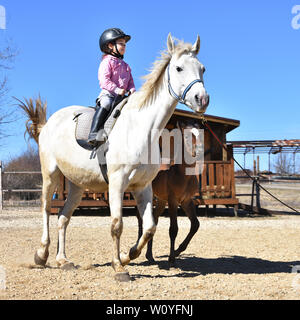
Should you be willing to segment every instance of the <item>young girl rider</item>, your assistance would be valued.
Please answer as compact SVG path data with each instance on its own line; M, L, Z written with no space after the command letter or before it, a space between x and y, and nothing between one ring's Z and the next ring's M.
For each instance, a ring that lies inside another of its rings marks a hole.
M126 48L126 43L132 38L128 35L127 35L121 30L117 28L112 28L104 31L101 36L99 41L100 49L104 53L99 67L98 76L100 86L102 90L97 100L97 105L90 132L88 139L88 143L95 146L97 143L96 137L98 132L103 126L110 112L116 96L119 95L124 96L128 90L130 94L135 91L135 87L130 68L128 64L123 61Z

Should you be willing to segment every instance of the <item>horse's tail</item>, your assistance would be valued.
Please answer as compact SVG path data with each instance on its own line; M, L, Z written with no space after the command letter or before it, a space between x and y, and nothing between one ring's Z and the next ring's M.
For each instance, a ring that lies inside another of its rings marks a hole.
M16 98L15 99L19 102L18 105L25 113L27 117L25 135L28 134L30 138L32 138L38 143L39 136L42 129L45 124L46 124L47 120L47 102L42 100L40 96L36 99L31 99L33 98L28 99L24 98L24 102Z

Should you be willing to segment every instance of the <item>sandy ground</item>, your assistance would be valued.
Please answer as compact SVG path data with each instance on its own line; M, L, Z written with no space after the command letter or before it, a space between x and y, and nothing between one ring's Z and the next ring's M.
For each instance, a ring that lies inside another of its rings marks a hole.
M300 299L300 277L291 271L300 265L300 216L278 215L271 217L225 217L217 216L213 218L199 217L200 228L187 249L177 260L176 268L168 268L169 238L168 232L169 222L168 217L161 217L154 240L153 252L157 263L153 265L148 264L145 258L145 248L139 258L131 262L127 268L132 280L128 283L119 283L114 280L114 273L110 264L112 253L112 243L110 235L110 216L74 216L68 229L66 250L68 257L77 266L77 270L65 271L56 267L55 259L57 238L56 216L51 216L50 223L51 241L50 254L46 268L35 267L33 263L33 255L38 246L42 232L42 220L38 209L4 209L0 214L0 281L0 287L0 299L60 299L141 300L161 300L254 299ZM135 243L137 235L137 224L136 217L124 217L124 229L121 241L121 250L126 251ZM177 245L183 240L189 229L189 220L185 217L180 215Z

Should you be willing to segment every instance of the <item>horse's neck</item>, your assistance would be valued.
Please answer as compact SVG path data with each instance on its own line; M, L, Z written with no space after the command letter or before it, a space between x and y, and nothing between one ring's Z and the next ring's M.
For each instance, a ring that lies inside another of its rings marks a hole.
M169 94L168 89L166 75L160 86L157 91L156 96L149 100L153 102L141 109L139 113L144 123L147 128L144 132L151 133L155 133L152 136L152 140L158 140L161 133L167 124L173 113L177 105L177 101Z
M153 124L153 129L163 130L166 126L174 111L176 107L177 103L170 95L166 86L163 86L165 87L160 89L160 94L158 94L155 100L153 111L154 118L155 120Z

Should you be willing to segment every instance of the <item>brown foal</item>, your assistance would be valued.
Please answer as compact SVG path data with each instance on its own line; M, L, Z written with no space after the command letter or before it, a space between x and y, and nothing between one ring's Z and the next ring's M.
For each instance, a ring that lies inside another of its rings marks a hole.
M186 168L190 168L195 167L195 163L189 166L183 158L182 164L173 164L168 170L160 171L156 177L152 182L153 194L155 197L156 204L153 213L157 225L159 216L163 213L166 206L168 203L168 211L170 218L170 226L169 230L170 242L170 249L169 262L170 266L175 266L175 257L178 257L187 247L192 238L199 228L200 224L197 218L196 207L193 201L193 197L199 188L197 179L195 175L186 175ZM181 206L190 221L190 231L184 240L175 251L175 242L178 232L177 214L178 206ZM199 123L190 120L188 123L177 123L177 127L182 131L185 129L199 128ZM146 258L151 262L155 261L153 257L152 250L153 240L149 240L147 247ZM140 218L139 214L137 214L139 226L139 238L142 233L142 221ZM193 135L192 144L195 149L195 140ZM183 148L186 148L183 138Z

